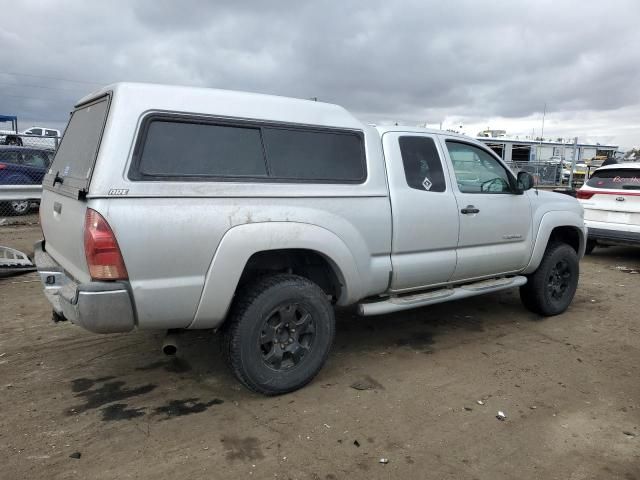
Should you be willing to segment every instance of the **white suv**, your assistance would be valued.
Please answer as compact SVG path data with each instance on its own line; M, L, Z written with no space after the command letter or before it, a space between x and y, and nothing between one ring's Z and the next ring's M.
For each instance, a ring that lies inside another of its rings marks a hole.
M624 163L604 166L597 169L590 178L577 193L577 197L583 206L585 214L585 223L588 228L587 254L591 252L597 245L640 245L640 163Z

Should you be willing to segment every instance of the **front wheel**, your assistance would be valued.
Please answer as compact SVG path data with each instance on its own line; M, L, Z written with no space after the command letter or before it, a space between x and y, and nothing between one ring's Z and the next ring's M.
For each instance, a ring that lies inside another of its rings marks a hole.
M266 395L275 395L294 391L309 383L319 371L328 357L335 331L334 311L325 293L314 283L303 277L287 274L279 274L262 278L246 286L236 299L225 332L224 347L228 364L238 380L251 390Z
M532 274L528 276L528 282L520 288L520 296L525 307L534 312L544 316L553 316L564 312L568 307L573 299L577 288L579 275L579 264L577 254L571 246L563 243L555 243L548 246L543 258L537 270Z

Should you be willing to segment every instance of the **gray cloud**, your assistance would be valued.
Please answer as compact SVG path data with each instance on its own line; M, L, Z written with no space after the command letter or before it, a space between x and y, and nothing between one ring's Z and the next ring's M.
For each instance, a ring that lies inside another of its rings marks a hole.
M640 101L640 34L637 26L640 4L637 0L600 2L505 1L481 2L474 1L318 2L234 2L225 6L210 1L120 0L101 5L77 0L60 3L21 2L12 7L11 20L4 20L0 33L0 113L16 113L27 122L63 123L75 100L104 83L123 80L200 85L320 99L344 105L364 119L438 123L445 118L456 118L473 125L496 119L506 124L535 115L546 102L550 116L563 121L558 130L575 130L576 135L599 136L584 120L598 114L610 118L622 133L618 137L609 127L607 136L623 144L640 143L640 132L628 126L638 124L638 119L614 112L637 112ZM93 84L13 75L6 73L22 73L97 83Z

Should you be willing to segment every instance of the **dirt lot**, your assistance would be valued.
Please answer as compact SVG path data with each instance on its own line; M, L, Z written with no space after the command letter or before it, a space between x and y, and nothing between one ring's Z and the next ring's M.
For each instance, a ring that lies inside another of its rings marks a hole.
M579 292L568 313L543 321L523 310L515 291L378 318L359 318L350 311L340 313L335 347L329 361L316 380L302 391L276 398L263 398L240 388L221 362L216 337L207 331L185 334L179 359L170 361L159 352L163 333L138 332L124 335L94 335L67 323L54 325L50 320L50 309L34 274L0 280L0 458L2 479L250 478L315 479L369 478L472 479L640 479L640 276L619 270L615 266L640 267L640 250L613 248L598 250L583 262ZM39 235L38 226L0 227L0 243L28 251ZM495 418L499 409L508 415L504 422Z

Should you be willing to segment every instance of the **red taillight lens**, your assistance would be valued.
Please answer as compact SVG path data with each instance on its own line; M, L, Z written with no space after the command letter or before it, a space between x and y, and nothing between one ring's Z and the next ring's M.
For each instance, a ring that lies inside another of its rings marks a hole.
M579 199L590 199L596 192L589 191L583 190L578 190L576 193L576 198Z
M107 222L100 214L91 209L87 209L85 219L84 242L85 254L91 277L95 280L123 280L128 279L128 274L119 248L114 234Z
M0 163L0 170L8 168L7 167L7 165L3 163Z

